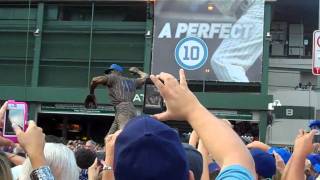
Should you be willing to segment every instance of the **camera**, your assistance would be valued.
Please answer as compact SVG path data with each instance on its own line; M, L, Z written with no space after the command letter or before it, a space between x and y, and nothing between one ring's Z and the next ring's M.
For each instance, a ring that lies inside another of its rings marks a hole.
M34 31L33 35L34 33L34 36L39 36L40 34L40 29L38 28Z

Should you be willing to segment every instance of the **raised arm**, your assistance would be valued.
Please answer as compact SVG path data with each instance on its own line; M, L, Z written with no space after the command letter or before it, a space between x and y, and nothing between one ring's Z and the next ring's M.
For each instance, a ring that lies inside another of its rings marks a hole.
M102 180L114 180L114 169L113 165L114 163L114 149L116 140L118 136L121 132L121 130L119 130L113 134L109 135L108 134L105 138L105 166L104 164L105 168L103 169L105 169L102 174Z
M5 153L10 162L16 165L22 165L25 160L25 158L21 156L11 153L5 152L7 153Z
M312 145L313 138L316 133L316 130L313 130L309 133L307 133L302 130L300 130L298 135L296 138L294 146L294 150L292 155L289 161L284 170L284 172L282 175L282 180L298 180L305 179L304 169L305 165L305 161L307 157L307 155L311 153L313 149L313 143Z
M20 146L24 149L28 156L30 160L33 170L30 175L30 179L33 180L54 180L54 177L51 171L49 166L47 165L46 160L44 154L45 138L45 134L43 133L41 128L37 126L36 125L34 121L29 121L29 125L25 133L21 130L19 126L15 125L13 125L13 127L17 136Z
M192 92L188 89L184 71L180 69L180 84L172 75L165 73L161 73L156 76L152 75L150 77L159 90L166 103L167 111L163 113L155 115L154 117L160 120L187 120L189 123L197 133L199 137L207 148L210 153L220 166L222 170L227 167L231 167L233 165L239 165L251 172L251 176L255 177L255 169L254 162L248 150L238 135L232 130L230 126L216 117L201 104Z
M194 131L192 131L192 132L189 139L189 145L194 146L192 147L197 148L197 143L198 145L199 138L196 132Z
M91 80L90 87L90 94L86 97L85 102L84 104L86 108L97 108L96 98L94 94L95 89L99 84L104 85L112 84L109 82L111 81L109 77L108 79L107 75L103 76L99 76L95 77Z
M247 145L248 148L257 148L263 151L267 152L271 147L268 145L259 141L254 141L248 144Z
M203 169L202 173L201 180L210 180L209 173L209 166L208 168L209 162L209 158L210 160L208 152L206 148L200 139L199 143L198 150L201 154L203 158Z
M90 94L92 94L93 96L96 87L99 85L104 85L108 84L108 80L107 76L96 76L98 77L94 77L91 81L90 86Z
M135 67L131 67L129 70L131 73L139 75L139 78L137 78L137 84L139 87L143 85L148 77L149 75L146 73L140 70L139 68Z

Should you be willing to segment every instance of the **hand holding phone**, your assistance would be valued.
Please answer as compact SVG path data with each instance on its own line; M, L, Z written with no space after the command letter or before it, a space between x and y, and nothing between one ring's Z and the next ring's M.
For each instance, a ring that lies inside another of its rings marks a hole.
M313 139L313 143L320 143L320 132L318 129L316 133L317 134L315 134Z
M41 128L37 126L35 122L31 120L30 122L29 120L29 125L26 131L24 132L19 126L15 125L13 126L14 130L17 135L16 138L18 138L20 146L24 149L30 159L33 168L35 169L45 165L46 164L45 159L44 153L45 139L45 134L43 133Z
M0 111L0 128L3 128L4 118L7 108L8 102L7 101L1 106Z
M105 152L103 151L97 151L96 153L98 164L98 165L102 166L105 165L101 162L104 162L105 158Z
M318 120L312 120L309 124L309 128L312 130L317 130L316 133L313 138L313 143L320 143L320 121Z
M94 163L88 168L88 179L97 179L97 178L103 167L103 166L100 165L98 161L100 160L96 159L95 159Z
M7 108L5 112L3 123L4 128L3 129L3 137L9 139L14 142L17 142L17 137L14 130L12 126L16 126L20 127L24 132L26 128L27 118L27 112L28 114L27 104L24 102L17 102L13 100L9 100L7 106Z

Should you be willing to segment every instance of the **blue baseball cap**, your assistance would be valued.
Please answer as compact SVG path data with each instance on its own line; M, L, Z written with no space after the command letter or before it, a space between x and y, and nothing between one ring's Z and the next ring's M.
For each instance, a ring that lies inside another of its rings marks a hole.
M186 143L182 143L184 149L186 153L189 169L193 172L195 180L200 180L202 175L203 167L203 159L201 153L196 149L192 146Z
M114 164L114 171L115 179L120 180L141 180L145 179L160 180L188 180L189 169L186 154L178 135L175 131L165 124L154 119L149 116L139 116L130 120L119 135L115 143Z
M112 70L114 70L118 72L123 72L123 67L119 66L121 65L116 64L112 64L112 65L109 66L111 67L107 67L109 68L105 70L105 74L109 74Z
M285 148L275 147L271 147L268 151L269 154L273 154L274 151L280 155L280 156L283 160L286 165L289 160L291 156L291 153Z
M309 154L307 157L308 161L309 159L314 170L318 173L320 173L320 155L318 154Z
M320 126L320 120L311 120L309 123L309 128L312 129L318 129Z
M211 162L213 163L210 163L208 167L209 169L209 173L211 173L216 172L221 170L220 166L215 162Z
M272 177L276 172L276 168L275 159L272 155L257 148L253 148L249 150L254 160L255 164L256 173L260 176L264 177L265 178L272 178Z

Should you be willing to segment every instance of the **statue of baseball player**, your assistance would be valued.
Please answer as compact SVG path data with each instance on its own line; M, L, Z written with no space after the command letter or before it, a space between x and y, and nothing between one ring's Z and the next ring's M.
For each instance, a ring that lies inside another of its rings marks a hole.
M263 41L264 5L264 0L237 0L237 4L236 9L234 9L230 12L237 12L241 11L241 15L237 22L233 26L240 24L247 24L253 27L248 38L231 39L233 38L224 39L218 48L213 55L211 59L211 65L219 81L236 82L249 82L246 72L255 62L258 59L262 57L263 44L262 46ZM223 10L223 7L221 6L220 10Z
M101 76L94 77L91 82L90 89L90 95L88 95L85 101L85 108L97 108L96 99L94 93L95 88L99 85L103 85L108 87L109 92L109 96L115 109L115 118L113 123L108 133L108 134L112 134L118 130L123 128L128 121L132 118L136 116L136 110L132 102L137 88L141 88L145 82L148 76L149 75L141 71L135 67L130 67L129 71L140 76L139 78L135 79L125 77L122 75L123 69L122 67L116 64L112 64L106 71L105 69L105 75Z

